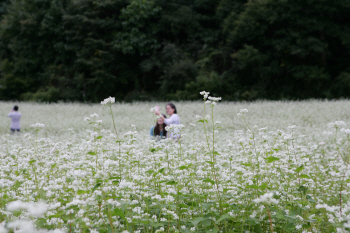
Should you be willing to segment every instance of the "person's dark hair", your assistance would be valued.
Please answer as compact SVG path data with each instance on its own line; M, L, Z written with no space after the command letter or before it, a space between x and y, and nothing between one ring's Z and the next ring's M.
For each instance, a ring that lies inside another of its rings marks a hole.
M160 136L160 126L158 122L158 120L154 129L154 135L156 136ZM167 137L165 136L167 136L167 130L166 132L165 127L167 126L164 122L163 124L163 136ZM166 115L162 114L164 117L165 119L166 117Z
M13 110L14 109L16 111L18 111L19 107L18 109L18 106L14 106Z
M169 103L166 105L169 105L173 110L174 108L174 113L177 114L177 110L175 105L173 103Z

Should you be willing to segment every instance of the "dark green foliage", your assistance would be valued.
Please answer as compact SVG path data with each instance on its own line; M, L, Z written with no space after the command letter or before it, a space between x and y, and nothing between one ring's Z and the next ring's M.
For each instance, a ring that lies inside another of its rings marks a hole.
M83 0L4 0L0 1L0 99L6 100L15 99L53 102L60 100L97 102L109 96L115 96L117 100L184 99L196 99L199 91L206 90L227 100L252 99L262 98L275 99L334 98L350 97L350 0L327 1L323 0L183 0Z

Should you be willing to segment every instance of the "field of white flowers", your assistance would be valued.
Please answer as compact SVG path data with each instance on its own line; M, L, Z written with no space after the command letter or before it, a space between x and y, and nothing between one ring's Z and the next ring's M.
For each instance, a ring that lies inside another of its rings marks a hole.
M151 140L148 131L155 121L155 116L149 109L159 104L164 113L166 103L100 104L90 104L64 103L52 104L0 102L0 233L11 232L25 233L44 232L66 233L77 232L148 232L204 232L350 232L350 165L350 110L350 100L324 101L311 100L299 102L218 102L216 106L209 102L175 102L183 126L180 140ZM20 135L9 135L10 120L7 115L16 103L22 115Z

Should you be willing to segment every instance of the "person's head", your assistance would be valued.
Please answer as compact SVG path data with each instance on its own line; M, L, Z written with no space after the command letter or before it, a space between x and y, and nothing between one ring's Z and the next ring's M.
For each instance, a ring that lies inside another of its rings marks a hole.
M164 124L164 119L162 118L158 118L157 123L157 124L162 125L160 124ZM166 118L166 115L164 114L161 115L165 117L163 118Z
M18 111L19 107L18 109L18 106L14 106L13 110Z
M165 128L167 125L165 124L163 119L161 118L160 117L157 121L156 125L154 129L154 133L157 137L157 134L159 137L160 133L161 129L160 130L160 125L163 125L162 129L163 133L163 137L164 135L166 138L167 132L165 129ZM162 114L164 117L165 119L166 117L166 115Z
M168 115L173 115L175 112L175 114L177 113L176 106L172 103L168 103L166 106L166 111Z

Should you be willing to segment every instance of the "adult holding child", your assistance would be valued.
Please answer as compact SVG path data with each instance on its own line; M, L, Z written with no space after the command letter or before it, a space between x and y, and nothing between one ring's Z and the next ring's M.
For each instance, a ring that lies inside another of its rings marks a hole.
M155 111L155 114L159 116L159 118L163 120L165 124L169 126L172 125L180 125L180 117L178 116L176 106L172 103L168 103L166 106L166 113L171 116L169 118L165 118L162 114L161 116L159 109ZM180 136L180 132L169 132L168 135L169 138L179 138Z

